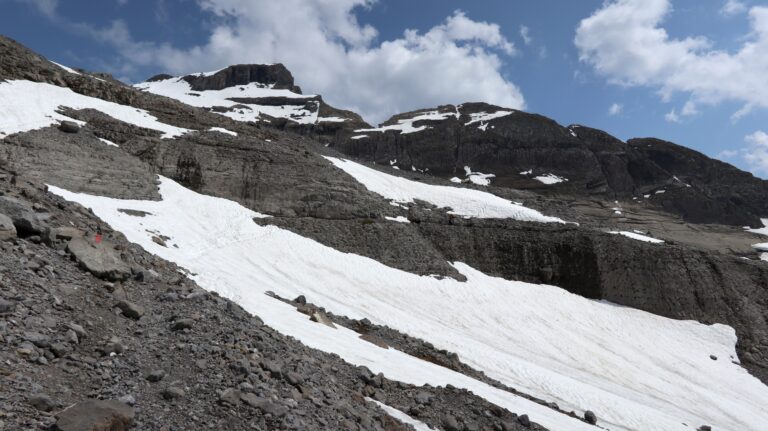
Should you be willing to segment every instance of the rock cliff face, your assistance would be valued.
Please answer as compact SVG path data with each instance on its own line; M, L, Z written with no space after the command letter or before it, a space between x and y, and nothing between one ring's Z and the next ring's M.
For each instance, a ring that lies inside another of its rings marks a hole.
M334 148L348 155L382 164L396 160L398 165L406 169L428 170L434 175L447 178L464 176L465 166L476 172L496 175L491 181L495 186L534 190L539 193L602 196L608 199L648 199L656 206L694 223L721 223L739 226L760 226L760 217L768 213L768 183L725 163L711 159L695 151L656 139L634 139L625 143L600 130L575 125L564 127L545 117L480 103L468 103L458 106L447 106L395 116L374 131L362 129L348 130L344 136L332 143ZM420 131L404 131L399 128L387 128L407 121ZM555 183L547 182L546 177L562 180ZM438 115L425 116L427 111Z
M301 88L295 85L293 76L287 68L281 64L263 65L233 65L211 74L189 75L183 77L184 80L191 84L193 91L219 90L240 85L245 85L256 82L275 89L284 89L289 90L295 93L301 94Z

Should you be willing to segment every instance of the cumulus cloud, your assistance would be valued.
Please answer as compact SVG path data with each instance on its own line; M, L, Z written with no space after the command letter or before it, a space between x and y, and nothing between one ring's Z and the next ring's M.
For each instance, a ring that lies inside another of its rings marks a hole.
M739 14L746 12L747 7L742 1L736 0L726 0L724 4L720 10L720 14L727 16L731 16Z
M768 173L768 133L761 130L746 136L745 140L749 145L743 151L743 158L753 170L755 172L764 173Z
M428 31L405 30L401 38L379 42L377 29L357 21L356 13L362 8L374 7L374 0L203 0L196 0L201 8L219 19L219 24L212 29L205 44L189 48L135 41L125 25L119 21L98 32L99 37L112 43L126 60L126 66L156 66L167 72L179 74L211 70L238 63L284 63L293 73L299 85L308 92L322 94L329 103L359 112L369 121L378 122L397 112L449 103L484 101L521 110L526 104L518 87L502 75L503 59L517 54L514 44L505 37L497 24L473 20L459 10Z
M718 104L727 101L741 103L745 106L768 107L768 42L768 7L756 6L749 9L750 34L737 51L731 52L715 49L712 42L701 36L681 38L672 38L661 25L673 9L669 0L611 0L579 24L574 41L579 51L580 60L592 66L596 72L616 84L630 86L646 86L658 89L663 99L669 100L674 93L687 94L690 104L687 112L694 112L697 106Z
M741 159L750 169L753 173L764 176L768 173L768 133L759 130L744 137L745 146L736 150L725 150L720 152L717 156L717 158L725 160Z
M523 39L525 45L530 45L533 41L532 35L531 37L530 35L530 28L524 25L521 25L519 30L521 38Z
M620 115L623 111L623 105L617 103L613 103L609 108L608 111L608 115L613 116Z
M666 114L665 115L665 120L670 123L681 123L681 120L675 109L672 109L671 111Z

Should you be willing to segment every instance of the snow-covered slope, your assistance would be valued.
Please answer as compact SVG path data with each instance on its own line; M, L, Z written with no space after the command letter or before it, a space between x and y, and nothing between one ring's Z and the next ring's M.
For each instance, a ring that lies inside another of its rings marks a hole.
M191 84L180 77L174 77L168 79L138 83L134 87L145 91L175 99L190 105L203 108L209 108L217 107L226 109L214 111L238 121L263 121L262 114L277 118L285 118L301 124L313 124L327 120L318 116L320 101L313 100L316 96L298 94L286 89L275 89L270 86L255 82L226 88L219 90L193 91ZM288 99L285 104L275 105L259 104L257 100L265 98L283 98ZM255 99L250 101L240 99Z
M186 133L190 130L169 125L161 122L146 111L128 106L114 103L76 93L70 89L49 84L22 80L0 82L0 138L15 133L32 130L56 124L63 120L76 121L57 112L62 107L77 109L91 108L102 112L116 119L138 126L163 132L163 138L172 138Z
M490 277L458 262L453 266L468 278L466 282L413 275L354 254L343 253L278 227L257 225L251 219L262 216L231 201L197 194L161 177L160 190L163 201L132 201L77 194L51 186L50 191L94 209L95 214L142 247L189 270L200 285L229 297L279 331L295 337L311 347L336 353L349 362L364 365L393 379L414 383L464 387L509 410L528 413L532 419L553 430L594 430L592 426L463 375L390 349L383 349L360 339L355 331L316 324L290 306L263 294L270 290L286 298L304 294L309 301L353 318L365 318L423 339L457 354L468 364L513 387L558 404L567 411L595 410L604 429L655 431L693 430L705 423L718 430L764 430L768 419L768 388L736 364L735 333L730 327L672 320L625 307L589 300L552 286L527 284ZM366 178L381 179L345 161L332 161ZM395 180L393 198L405 200L415 197ZM151 241L156 233L170 237L167 248ZM134 217L118 210L127 209L149 212L145 217Z
M416 199L428 202L440 208L451 208L449 213L467 217L490 218L510 218L523 221L565 223L561 219L544 215L537 211L498 197L492 194L471 189L425 184L403 178L390 175L348 160L326 157L337 167L343 170L365 186L369 190L397 203L412 203Z

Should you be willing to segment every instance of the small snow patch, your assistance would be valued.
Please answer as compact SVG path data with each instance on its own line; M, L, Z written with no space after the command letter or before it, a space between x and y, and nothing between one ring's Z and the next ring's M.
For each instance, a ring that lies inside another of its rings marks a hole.
M547 174L543 175L534 177L534 179L544 184L549 185L560 183L566 181L568 181L568 179L552 174Z
M49 60L51 63L68 72L69 73L77 75L82 75L81 73L71 68L61 64Z
M664 243L664 241L662 240L639 234L634 232L622 231L610 231L607 233L621 235L629 238L645 242L654 243L658 244L659 243Z
M389 216L385 216L385 219L391 221L403 223L410 223L410 222L406 217L402 216L391 217Z
M367 138L370 136L366 135L355 135L357 136L353 136L349 139L355 140L364 139L362 138Z
M224 128L218 127L212 127L208 130L210 131L217 132L230 135L233 136L237 136L239 135L235 132L228 130Z
M109 146L118 147L120 146L118 145L113 142L102 138L98 138L101 142Z

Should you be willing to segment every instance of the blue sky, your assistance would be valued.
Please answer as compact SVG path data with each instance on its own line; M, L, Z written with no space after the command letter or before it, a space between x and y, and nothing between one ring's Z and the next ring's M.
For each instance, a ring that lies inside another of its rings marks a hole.
M440 104L484 100L546 115L563 124L579 123L603 129L622 139L653 136L688 146L768 178L768 83L768 51L768 6L767 2L727 0L595 0L485 1L329 0L320 5L310 0L103 0L0 0L2 33L16 39L49 58L70 66L113 73L117 78L135 83L159 72L182 73L212 70L234 63L282 62L289 66L306 93L321 93L331 104L360 111L370 122L380 121L397 112Z

